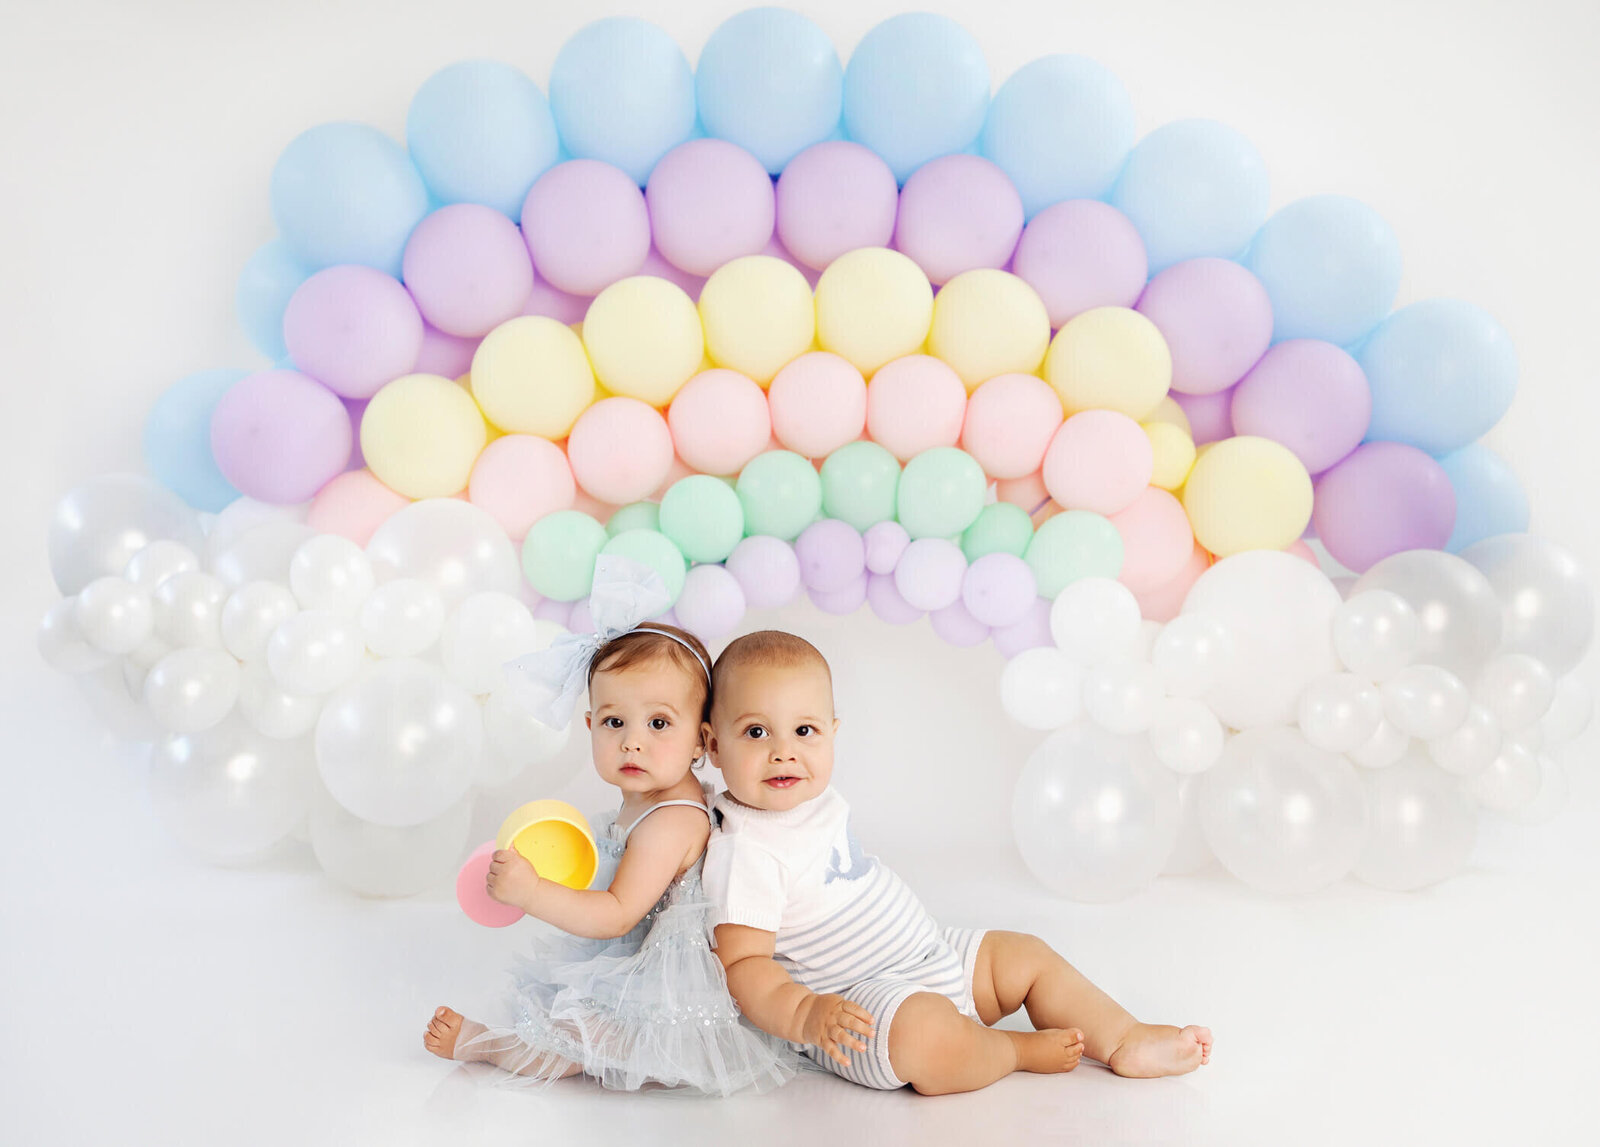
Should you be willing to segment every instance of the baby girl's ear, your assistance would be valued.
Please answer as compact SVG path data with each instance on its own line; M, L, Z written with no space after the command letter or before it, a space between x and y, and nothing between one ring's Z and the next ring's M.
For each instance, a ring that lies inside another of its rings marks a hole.
M586 711L585 716L585 721L586 729L592 730L592 711Z

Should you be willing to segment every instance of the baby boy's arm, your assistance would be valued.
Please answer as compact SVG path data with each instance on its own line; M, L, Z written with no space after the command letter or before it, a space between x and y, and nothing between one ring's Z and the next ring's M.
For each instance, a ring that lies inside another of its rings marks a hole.
M744 1014L761 1030L792 1042L820 1047L839 1063L848 1067L849 1059L843 1048L866 1051L865 1044L857 1037L874 1035L872 1015L839 995L817 995L794 981L774 959L775 933L742 925L722 924L715 928L717 954L725 967L730 993Z

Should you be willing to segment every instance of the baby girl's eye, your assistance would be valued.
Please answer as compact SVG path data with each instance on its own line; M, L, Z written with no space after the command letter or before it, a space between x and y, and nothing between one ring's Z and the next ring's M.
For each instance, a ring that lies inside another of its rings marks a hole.
M654 717L649 722L649 727L653 730L658 732L663 730L668 727L669 723L667 719L660 717Z
M745 735L750 738L756 740L765 739L767 732L764 727L759 725L752 725L745 730Z

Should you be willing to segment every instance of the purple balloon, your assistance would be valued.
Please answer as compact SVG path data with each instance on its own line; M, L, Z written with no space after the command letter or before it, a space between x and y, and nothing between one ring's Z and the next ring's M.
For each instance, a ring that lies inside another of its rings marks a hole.
M349 414L336 394L316 381L296 371L272 369L244 377L224 394L214 411L211 423L211 448L222 475L243 494L271 504L295 504L309 500L332 478L343 472L351 454L352 432Z
M1231 389L1212 394L1202 395L1193 395L1172 390L1169 395L1185 413L1191 424L1192 439L1196 447L1233 436L1233 429L1231 421L1231 408L1233 393Z
M673 265L696 276L706 276L733 259L762 252L774 234L775 203L773 182L764 165L745 149L720 138L691 139L669 150L652 169L645 192L656 249Z
M971 616L986 627L1005 627L1022 620L1032 607L1038 595L1036 578L1031 567L1021 557L1005 552L993 552L981 556L972 562L965 574L962 590L962 601Z
M435 328L460 337L480 337L520 312L534 288L533 269L528 250L515 223L497 210L474 203L458 203L439 208L422 221L410 235L403 258L403 277L423 317Z
M807 527L794 542L794 549L799 565L802 582L808 589L827 593L845 588L860 576L865 567L865 547L861 535L845 522L835 519L822 519Z
M1357 361L1340 347L1315 339L1292 339L1273 345L1232 392L1231 421L1235 433L1273 439L1293 451L1313 476L1326 470L1358 447L1368 429L1372 403L1367 380Z
M872 574L891 574L910 541L909 532L899 523L891 519L872 524L863 535L866 567Z
M1315 485L1313 517L1319 539L1336 561L1360 574L1383 558L1402 551L1414 549L1444 549L1453 529L1456 513L1455 494L1447 474L1435 459L1415 447L1393 442L1372 442L1361 446L1322 475Z
M930 612L944 608L960 598L967 562L960 548L955 542L942 538L921 538L910 542L896 567L894 574L896 588L909 605Z
M820 272L843 253L862 247L888 247L894 233L898 202L898 183L887 163L872 150L854 142L826 141L802 150L785 168L776 186L776 231L784 247L800 262Z
M1115 208L1095 200L1071 200L1053 204L1037 214L1024 229L1013 259L1013 272L1030 284L1044 302L1052 327L1057 328L1084 311L1104 306L1133 307L1145 286L1148 264L1144 244L1132 222Z
M565 628L569 627L569 621L574 603L557 601L550 599L543 599L534 606L531 612L536 619L552 621Z
M906 602L897 589L892 573L874 573L869 575L866 593L871 609L878 618L891 625L906 625L922 617L924 612Z
M827 591L813 589L808 592L813 603L825 612L837 615L844 615L855 612L867 599L868 580L870 576L863 569L856 577L839 588Z
M738 580L749 609L777 608L793 600L800 588L800 567L793 548L781 539L766 534L744 538L735 548L725 562L726 569Z
M481 340L464 338L448 334L424 323L422 343L412 370L417 373L427 373L454 380L469 372L473 357Z
M929 620L936 634L950 644L960 647L970 647L980 644L990 636L991 628L976 619L960 600L929 614Z
M902 188L893 245L920 265L932 283L941 285L964 271L982 268L1002 268L1009 263L1023 229L1024 213L1020 195L1003 170L991 161L975 155L953 154L932 160L913 173Z
M295 367L344 397L368 398L390 380L413 372L424 338L423 320L410 293L392 276L365 266L338 265L317 272L304 281L291 296L283 317L284 339Z
M361 422L370 399L340 399L346 410L352 429L352 444L346 470L358 470L365 468L365 460L360 441L360 432Z
M644 195L632 177L612 165L593 159L572 159L552 167L533 184L524 203L521 225L537 274L561 292L593 296L611 284L639 272L651 248L650 222Z
M1009 626L995 628L992 634L994 645L1004 658L1009 659L1028 649L1053 645L1053 639L1049 623L1052 604L1049 598L1036 598L1021 620Z
M1147 285L1135 309L1153 322L1168 345L1172 358L1172 390L1189 394L1206 395L1221 392L1240 380L1266 351L1271 341L1273 319L1269 297L1256 276L1233 261L1216 258L1196 258L1177 263L1158 273Z
M681 591L673 607L679 624L709 644L719 642L733 632L743 619L746 608L745 595L736 578L719 564L701 564L693 567L688 571Z
M566 624L569 631L575 634L591 634L596 632L596 627L594 623L587 599L580 599L571 604L571 610Z

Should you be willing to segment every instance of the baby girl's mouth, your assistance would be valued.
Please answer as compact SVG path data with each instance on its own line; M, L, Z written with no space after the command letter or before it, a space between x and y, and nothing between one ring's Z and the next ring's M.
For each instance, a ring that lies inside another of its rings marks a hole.
M781 789L786 789L799 783L801 778L793 776L779 776L765 779L763 783L771 787Z
M624 765L620 770L622 774L631 776L634 775L643 775L645 770L637 766L631 765Z

